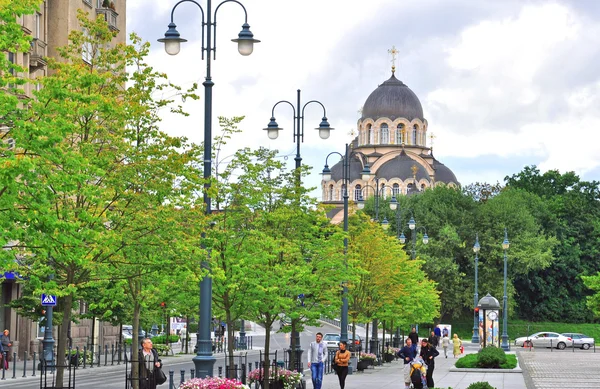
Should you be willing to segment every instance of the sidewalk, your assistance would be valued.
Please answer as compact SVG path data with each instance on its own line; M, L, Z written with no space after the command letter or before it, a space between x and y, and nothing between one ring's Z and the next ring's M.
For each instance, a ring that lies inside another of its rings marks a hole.
M443 357L443 351L440 356L436 358L435 370L433 376L436 388L466 389L473 382L486 381L497 389L523 389L527 387L522 373L493 373L477 371L467 372L450 371L456 361L450 352L447 359ZM404 389L403 378L403 361L394 361L365 371L349 375L346 380L346 389L392 388L397 389ZM339 389L338 376L329 373L324 379L322 389ZM465 353L475 353L478 349L465 342ZM313 389L309 373L304 377L307 381L307 389Z

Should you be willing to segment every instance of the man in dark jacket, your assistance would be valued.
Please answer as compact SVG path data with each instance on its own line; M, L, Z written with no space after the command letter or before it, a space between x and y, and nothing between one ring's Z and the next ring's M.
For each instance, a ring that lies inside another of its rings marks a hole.
M423 339L421 345L420 357L422 358L427 366L427 371L426 375L427 385L428 388L434 388L434 382L432 377L435 365L435 359L433 359L439 355L439 353L436 348L431 345L426 339Z
M435 333L433 330L431 333L431 335L428 340L428 343L432 345L433 347L437 348L439 344L439 338Z
M416 357L417 352L417 348L419 344L419 337L415 327L414 326L408 336L412 343L412 347L413 347L415 355Z
M408 389L411 383L410 374L411 368L410 364L416 356L415 348L413 346L410 336L406 341L405 346L400 349L397 354L404 362L404 376L405 388Z

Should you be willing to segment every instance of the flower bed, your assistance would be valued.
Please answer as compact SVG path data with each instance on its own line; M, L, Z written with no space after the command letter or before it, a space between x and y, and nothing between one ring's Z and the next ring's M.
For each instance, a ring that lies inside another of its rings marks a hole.
M359 359L360 361L365 360L369 360L373 361L377 359L376 355L374 354L361 352L359 355Z
M280 382L282 383L284 389L293 389L297 384L301 382L302 374L296 371L292 371L287 369L281 368L269 368L269 381L273 383ZM248 373L248 379L250 384L257 382L262 382L265 377L263 368L253 370Z
M189 380L181 384L177 389L250 389L249 386L243 384L239 381L234 379L229 379L216 377L204 378L206 379L194 378Z

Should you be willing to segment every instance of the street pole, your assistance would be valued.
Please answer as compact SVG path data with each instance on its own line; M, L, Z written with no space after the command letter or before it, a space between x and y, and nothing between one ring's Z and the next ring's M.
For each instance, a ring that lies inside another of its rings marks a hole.
M270 121L265 131L270 139L276 139L281 129L274 118L275 108L282 103L290 105L293 111L294 124L293 133L293 139L296 144L295 169L295 175L297 189L301 188L301 162L302 160L300 146L304 139L304 111L307 105L314 103L321 105L323 109L323 116L322 121L317 129L319 132L319 136L323 139L327 139L333 129L327 121L326 110L323 104L316 100L311 100L302 106L301 101L301 90L298 88L297 93L296 106L288 100L281 100L274 104ZM290 353L294 352L294 356L290 355L290 371L293 364L299 369L303 351L300 342L300 334L295 327L297 326L292 321L292 332L290 336ZM297 297L293 296L294 300Z
M239 349L242 350L246 350L247 346L245 345L247 344L245 328L245 320L241 318L240 322L239 341Z
M507 234L507 230L505 227L504 232L504 240L502 244L504 252L504 283L503 306L503 323L502 338L501 347L504 351L508 351L510 348L508 343L507 324L507 251L510 244L508 240Z
M473 247L473 250L475 254L475 274L474 297L474 321L472 341L473 344L479 344L480 341L479 336L479 320L477 308L478 302L478 253L480 250L480 245L478 241L478 234L476 234L476 241Z
M206 51L206 76L203 84L205 91L204 142L204 193L205 215L211 215L211 200L209 195L211 172L212 148L212 88L214 84L211 75L211 55L216 55L216 43L213 37L213 32L216 37L216 21L213 23L212 0L207 0L206 7L206 14L199 3L193 0L180 0L171 10L171 20L164 38L157 41L165 43L165 50L170 55L176 55L180 49L180 43L187 41L181 38L174 22L174 11L180 4L189 2L198 6L202 13L202 57ZM212 278L208 275L202 278L200 285L199 323L197 337L197 353L193 360L197 378L212 377L214 364L216 360L213 356L210 329L212 314ZM247 12L244 6L239 2L235 1L244 10L245 20L237 39L231 40L238 43L238 50L241 55L250 55L253 50L253 44L261 41L254 39L247 23ZM209 262L205 259L201 264L202 268L210 272ZM219 6L231 0L225 0L218 4L214 14L215 21ZM206 32L206 41L203 39Z
M50 371L54 371L54 347L55 341L53 338L53 306L50 305L46 307L46 311L45 318L46 320L44 332L44 337L42 341L43 345L43 360L45 365L44 368L49 365ZM54 275L49 275L48 279L51 281L54 277Z

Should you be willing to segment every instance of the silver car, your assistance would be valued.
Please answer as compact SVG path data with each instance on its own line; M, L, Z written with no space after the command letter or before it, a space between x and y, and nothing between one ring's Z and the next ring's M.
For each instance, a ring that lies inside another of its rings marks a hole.
M518 338L514 341L517 346L520 344L526 347L530 346L537 347L549 347L561 349L561 350L572 346L573 342L571 338L567 337L555 332L539 332L527 337Z
M562 335L566 337L571 338L575 347L579 347L585 350L589 349L589 348L595 344L595 339L591 337L584 334L578 333L564 333L560 335Z
M340 334L330 333L326 333L323 337L323 341L329 350L337 350L339 347Z

